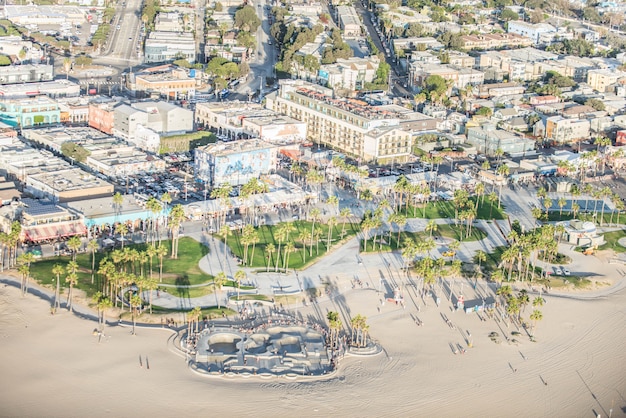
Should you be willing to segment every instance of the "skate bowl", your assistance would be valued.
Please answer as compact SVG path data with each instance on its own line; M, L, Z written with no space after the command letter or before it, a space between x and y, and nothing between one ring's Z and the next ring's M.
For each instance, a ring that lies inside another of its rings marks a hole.
M241 342L242 338L240 335L232 333L218 333L209 336L207 340L207 346L208 350L214 353L221 353L225 355L229 355L234 354L238 352L238 343Z

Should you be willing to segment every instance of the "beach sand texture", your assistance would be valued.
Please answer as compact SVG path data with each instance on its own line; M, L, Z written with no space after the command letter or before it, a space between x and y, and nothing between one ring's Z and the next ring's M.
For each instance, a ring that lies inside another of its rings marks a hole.
M337 377L324 381L301 381L246 379L212 379L195 374L188 369L183 358L173 353L168 345L169 331L140 329L134 337L129 328L107 326L101 342L91 333L97 324L64 311L51 316L48 302L29 294L23 299L15 287L0 284L0 376L0 415L32 417L171 416L222 415L228 417L334 416L359 417L471 416L498 417L608 417L611 407L613 417L626 416L626 290L595 300L582 300L546 295L546 304L541 308L544 319L536 326L537 343L530 342L523 329L519 344L493 343L488 336L493 330L503 336L506 326L493 320L480 321L476 315L452 311L446 300L439 308L430 300L426 307L413 295L421 306L419 313L412 302L406 308L388 303L378 311L378 296L374 290L350 289L339 298L300 309L303 314L324 315L329 310L367 315L371 334L386 350L376 357L346 357L341 363ZM451 347L458 344L467 349L465 354L454 354ZM444 313L454 325L454 330L441 318ZM424 322L422 327L415 324L414 315ZM533 307L526 307L526 318Z

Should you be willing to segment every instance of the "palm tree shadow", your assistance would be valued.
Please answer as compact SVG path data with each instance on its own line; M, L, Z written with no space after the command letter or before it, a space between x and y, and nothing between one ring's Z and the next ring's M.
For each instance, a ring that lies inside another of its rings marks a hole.
M175 282L176 288L178 295L181 299L184 306L185 302L187 299L190 305L190 297L189 288L190 282L187 274L176 278Z

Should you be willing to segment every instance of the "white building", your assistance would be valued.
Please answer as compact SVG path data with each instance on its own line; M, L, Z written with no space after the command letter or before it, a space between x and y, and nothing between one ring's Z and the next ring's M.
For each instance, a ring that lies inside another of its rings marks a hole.
M380 62L377 56L372 56L365 58L352 57L347 59L337 59L336 64L330 64L322 65L318 72L318 78L321 83L332 88L348 89L353 91L364 89L365 83L372 82L375 78Z
M359 16L356 10L353 6L338 6L336 10L339 22L340 27L343 32L343 39L352 39L361 37L361 24Z
M543 36L546 34L556 34L557 31L556 28L549 24L545 23L540 23L534 24L526 22L520 21L508 21L508 33L512 33L520 35L529 38L533 40L534 44L540 44Z
M145 62L150 63L170 61L177 59L181 57L185 59L190 63L194 63L196 58L196 43L193 33L159 32L151 32L149 36L145 41Z
M0 67L0 84L14 84L35 82L50 81L53 79L53 65L36 65L32 64L30 65L26 65L8 66ZM0 38L0 47L4 48L4 44L2 42L3 38ZM5 53L5 49L1 50Z
M184 133L193 130L193 112L166 102L139 102L128 105L124 104L116 107L114 111L113 135L120 137L134 144L139 148L152 152L159 152L159 144L154 141L155 135L146 133L146 129L160 135L171 135Z

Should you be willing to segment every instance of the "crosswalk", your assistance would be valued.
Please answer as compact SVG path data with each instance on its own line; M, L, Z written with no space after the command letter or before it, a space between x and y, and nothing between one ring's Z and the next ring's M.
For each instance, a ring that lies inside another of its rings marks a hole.
M95 81L84 81L84 80L79 83L81 86L83 85L87 86L92 85L98 85L102 86L111 85L117 85L121 84L119 82L109 81L101 81L103 82Z

